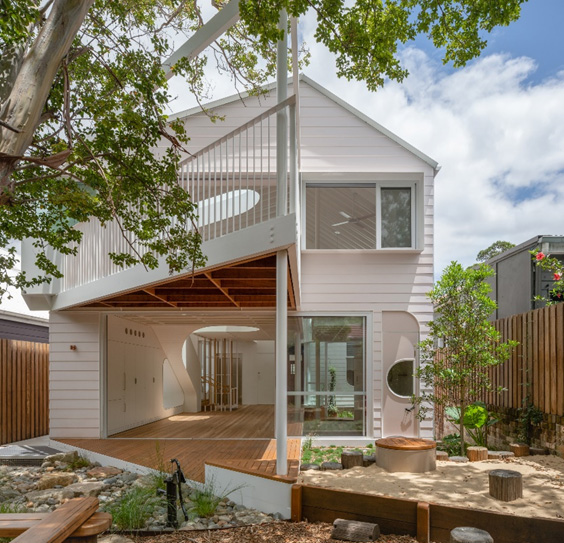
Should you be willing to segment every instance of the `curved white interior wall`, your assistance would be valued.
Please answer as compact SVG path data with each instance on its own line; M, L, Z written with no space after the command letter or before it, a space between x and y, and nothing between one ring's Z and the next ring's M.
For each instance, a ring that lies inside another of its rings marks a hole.
M166 409L174 407L184 406L184 395L183 391L168 359L164 359L162 367L163 391L163 407Z
M109 316L107 336L107 384L108 422L107 427L108 435L167 417L182 411L183 401L176 407L165 408L163 394L163 361L166 356L156 335L150 327L117 316Z

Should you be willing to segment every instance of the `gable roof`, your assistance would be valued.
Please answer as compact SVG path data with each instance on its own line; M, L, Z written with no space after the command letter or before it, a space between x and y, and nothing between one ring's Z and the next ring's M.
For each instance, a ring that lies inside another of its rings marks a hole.
M378 131L427 164L437 172L440 168L436 161L395 134L363 113L304 74L300 74L299 80L304 82L329 99L352 114L372 128ZM244 92L216 100L205 105L206 109L211 109L242 100L250 96L248 92ZM201 107L197 106L174 114L168 118L173 119L187 117L202 112ZM271 83L263 86L264 91L273 91L276 87L276 83ZM288 85L292 85L292 78L288 78Z

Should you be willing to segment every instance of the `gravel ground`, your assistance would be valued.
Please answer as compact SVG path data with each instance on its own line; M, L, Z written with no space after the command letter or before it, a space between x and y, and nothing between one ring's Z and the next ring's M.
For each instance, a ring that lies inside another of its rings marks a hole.
M180 531L169 534L157 536L138 536L131 538L137 543L319 543L329 541L332 528L332 524L322 523L309 523L305 522L295 523L279 521L267 524L211 531ZM382 535L377 541L381 543L417 543L416 539L409 536Z

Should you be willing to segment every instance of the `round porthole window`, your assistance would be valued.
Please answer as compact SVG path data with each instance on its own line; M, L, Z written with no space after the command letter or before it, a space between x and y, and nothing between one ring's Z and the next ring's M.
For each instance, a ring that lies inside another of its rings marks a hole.
M414 394L414 359L403 359L402 360L396 361L390 368L387 375L387 383L390 391L400 397L409 398Z

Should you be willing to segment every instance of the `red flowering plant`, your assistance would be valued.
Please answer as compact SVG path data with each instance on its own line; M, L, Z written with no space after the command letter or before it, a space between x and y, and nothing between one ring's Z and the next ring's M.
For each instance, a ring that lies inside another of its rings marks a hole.
M538 249L530 251L530 252L536 265L542 269L551 272L553 275L553 283L552 288L549 292L547 297L541 296L536 296L535 300L546 302L546 305L551 305L559 302L564 301L564 265L560 260L544 253Z

